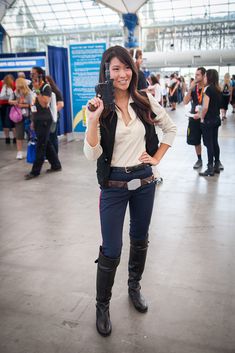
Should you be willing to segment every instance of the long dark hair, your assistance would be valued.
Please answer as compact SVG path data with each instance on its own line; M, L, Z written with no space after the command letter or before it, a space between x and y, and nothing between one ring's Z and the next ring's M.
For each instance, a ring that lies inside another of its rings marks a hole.
M42 80L45 81L45 72L42 68L38 66L35 66L31 68L34 69L36 72L37 70L38 75L41 76Z
M52 90L56 95L59 94L60 96L60 91L58 87L53 79L50 75L46 75L45 77L46 81L50 84Z
M108 48L103 54L101 63L100 68L99 82L104 84L105 80L105 63L109 63L114 58L118 59L124 64L131 68L132 74L132 78L128 90L135 104L133 107L137 115L141 120L143 119L147 122L153 124L153 121L150 114L151 112L151 107L148 98L139 93L137 90L138 73L134 62L131 56L127 50L119 45ZM106 117L110 112L106 110L102 113L101 119Z
M159 84L159 81L157 77L155 76L157 75L151 74L150 77L151 81L153 85L158 84Z
M219 76L217 70L213 69L210 69L206 71L207 85L213 85L216 89L218 92L222 92L221 91L219 84Z

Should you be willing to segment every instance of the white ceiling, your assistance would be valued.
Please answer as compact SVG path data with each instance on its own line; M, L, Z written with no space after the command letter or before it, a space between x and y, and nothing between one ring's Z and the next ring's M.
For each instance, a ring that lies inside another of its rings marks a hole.
M96 0L96 2L100 3L120 13L136 13L142 5L146 3L149 0L114 0L116 1L110 0Z
M5 14L7 9L11 7L10 6L16 1L14 0L0 0L0 24L1 22L1 21Z

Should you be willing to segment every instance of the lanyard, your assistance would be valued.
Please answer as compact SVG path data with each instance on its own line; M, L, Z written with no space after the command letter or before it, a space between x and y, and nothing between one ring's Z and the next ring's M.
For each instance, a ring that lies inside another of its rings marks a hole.
M200 105L202 104L203 92L204 87L201 88L201 92L199 92L199 88L197 84L196 87L196 92L199 106Z

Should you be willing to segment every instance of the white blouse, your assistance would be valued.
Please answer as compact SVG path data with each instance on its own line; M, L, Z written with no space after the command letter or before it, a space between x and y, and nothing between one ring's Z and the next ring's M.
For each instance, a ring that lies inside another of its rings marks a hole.
M145 134L146 132L143 124L134 111L130 104L134 101L130 97L128 104L128 109L131 119L127 126L125 124L123 120L121 111L116 106L117 122L114 147L111 164L111 166L121 167L132 166L140 164L139 158L146 149ZM176 134L176 126L164 109L160 106L155 98L149 93L147 93L152 111L157 115L155 118L157 125L163 132L163 136L161 142L171 146ZM87 159L92 160L97 160L103 152L100 142L95 146L93 147L89 145L85 135L84 146L84 153ZM98 128L97 133L100 141L100 132Z

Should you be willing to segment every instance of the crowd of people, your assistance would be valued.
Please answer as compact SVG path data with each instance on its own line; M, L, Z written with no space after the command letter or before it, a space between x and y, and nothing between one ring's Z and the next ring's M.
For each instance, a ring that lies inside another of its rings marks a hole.
M198 169L202 167L202 152L201 139L207 148L208 158L208 168L203 172L199 172L199 176L212 176L224 169L220 159L220 151L218 141L218 129L222 122L227 119L227 113L229 104L231 104L233 109L233 114L235 111L235 74L231 78L229 73L225 73L223 81L219 83L219 76L217 70L207 70L203 67L198 68L195 74L195 78L191 78L188 87L183 76L179 76L178 73L172 73L170 77L166 76L162 79L159 73L156 74L152 73L146 77L141 69L143 61L143 55L141 50L131 49L130 53L135 63L138 73L138 89L142 91L148 92L155 97L158 103L165 108L169 107L171 111L175 111L178 104L183 102L186 106L191 101L191 109L187 131L187 144L195 146L197 160L193 167L194 169Z
M215 174L224 169L219 157L218 130L221 122L226 121L229 103L233 108L233 114L235 110L235 74L231 77L227 72L219 86L218 72L213 71L213 82L207 83L208 76L206 69L201 67L196 70L195 78L191 78L187 86L184 77L175 72L168 76L162 77L160 73L150 73L147 78L141 68L143 63L143 54L141 49L130 49L129 54L133 59L138 76L137 85L137 91L153 96L160 106L175 111L178 104L191 102L191 114L188 125L187 134L187 144L195 146L197 161L192 168L197 169L202 168L202 148L201 139L207 148L209 169L198 174L204 176ZM19 72L16 81L13 75L7 74L0 83L0 114L6 144L11 144L10 131L12 131L12 143L16 145L16 159L21 160L26 156L22 146L26 135L30 140L30 131L34 130L37 137L36 157L31 172L25 176L26 180L32 179L40 174L42 165L46 159L51 163L50 171L56 171L61 170L61 164L58 158L58 130L59 112L64 106L62 94L52 78L46 75L41 68L36 67L31 70L31 80L26 79L24 72ZM56 96L56 109L58 113L58 122L53 122L50 106L52 94ZM22 121L14 122L10 119L12 106L20 109L22 114ZM213 136L208 133L209 118L211 114L217 117L217 125L214 129ZM212 156L217 168L212 167ZM217 89L211 93L211 85Z
M29 180L36 177L40 174L42 166L45 160L50 161L51 167L47 172L58 171L62 169L58 156L58 133L59 112L64 106L62 94L51 76L46 76L44 70L39 67L33 67L31 71L31 80L26 79L24 72L19 72L16 81L12 75L8 73L0 83L0 106L1 120L5 138L5 144L11 144L10 133L12 129L13 137L13 142L16 146L17 151L16 160L22 160L25 156L23 149L23 142L26 136L29 141L33 131L37 141L36 146L36 153L31 171L25 175L25 179ZM52 112L52 98L54 94L55 100L56 119L53 119ZM19 118L17 121L13 120L13 112L18 112Z
M199 176L210 177L224 169L220 159L220 149L218 141L218 133L221 122L227 120L228 105L231 103L235 109L235 77L225 74L223 82L219 86L219 76L217 70L198 67L188 88L184 78L176 73L162 79L160 74L151 74L146 78L141 68L143 58L141 49L129 51L120 46L114 46L104 51L100 68L99 83L104 85L106 81L107 64L113 86L113 103L107 106L102 96L91 98L86 107L87 126L84 143L84 153L88 160L97 160L97 177L100 188L100 219L102 239L97 261L96 298L96 327L100 335L107 336L111 334L110 303L117 268L120 262L122 248L123 228L127 205L130 212L130 248L128 266L128 294L135 309L141 313L147 312L149 306L142 294L140 283L144 271L149 241L149 228L154 202L156 179L154 167L158 165L172 144L176 134L176 125L167 113L166 108L175 111L178 103L191 104L187 134L187 144L195 146L197 161L192 168L197 169L203 166L201 139L206 147L208 160L207 169L199 172ZM37 139L35 159L30 172L24 176L27 181L39 176L45 159L52 165L46 172L62 171L62 167L58 155L58 139L57 135L58 119L53 119L52 107L53 95L55 96L56 114L64 107L62 94L51 77L46 75L41 67L33 67L31 71L31 80L26 80L24 73L19 73L16 81L12 75L6 75L1 83L0 91L1 116L6 145L11 143L9 132L13 131L13 141L17 148L17 159L23 159L23 141L26 133L30 136L30 131L34 131ZM20 110L22 117L20 121L13 123L10 112L13 107ZM156 126L162 130L162 138L160 144L156 131Z

